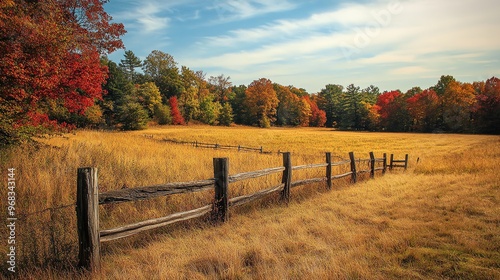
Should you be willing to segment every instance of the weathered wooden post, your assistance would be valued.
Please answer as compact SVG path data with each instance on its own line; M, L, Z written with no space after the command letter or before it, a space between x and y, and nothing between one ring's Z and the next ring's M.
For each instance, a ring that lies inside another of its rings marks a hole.
M351 167L351 171L352 173L351 178L353 183L356 183L357 181L357 175L355 159L353 151L349 153Z
M94 273L100 269L100 248L99 225L99 212L98 189L98 185L97 168L78 168L77 175L77 198L76 207L79 247L79 266Z
M373 179L375 175L375 157L373 152L368 153L370 154L370 177Z
M383 155L383 167L382 174L385 174L387 169L387 155L385 152Z
M390 161L389 170L391 170L391 172L393 168L394 154L391 154L390 157Z
M214 158L213 161L214 168L215 188L215 194L214 201L212 209L212 220L215 222L224 222L228 220L228 190L229 178L228 180L229 165L228 158Z
M326 171L326 175L327 189L329 189L329 191L332 187L332 165L331 154L332 153L328 152L326 154L326 164L327 162Z
M408 165L409 155L407 154L405 156L405 160L404 169L406 172Z
M285 168L283 172L282 178L282 182L284 185L283 191L281 193L281 198L285 203L289 203L290 199L290 190L292 178L292 169L291 156L290 152L286 152L284 153L283 154L283 164Z
M263 147L261 145L260 150L261 155L263 152Z

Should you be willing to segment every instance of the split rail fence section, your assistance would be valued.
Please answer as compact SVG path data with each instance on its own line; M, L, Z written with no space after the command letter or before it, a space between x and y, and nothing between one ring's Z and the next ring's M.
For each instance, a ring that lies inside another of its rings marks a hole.
M270 151L264 151L263 147L262 146L258 148L241 146L241 145L236 146L234 145L223 145L216 143L214 144L210 143L206 143L195 141L182 141L164 138L163 141L178 144L185 144L190 145L197 148L223 149L232 149L240 151L253 152L258 152L262 154L272 154L272 152ZM151 137L153 136L149 137L147 138L153 138Z
M102 193L98 193L98 177L96 168L78 168L77 179L77 207L76 205L79 245L79 266L87 270L96 271L100 269L100 243L110 241L133 235L144 231L203 216L210 213L211 219L215 222L224 222L228 220L228 208L245 204L273 193L280 193L281 201L288 203L290 199L290 189L298 186L316 183L325 182L328 189L332 189L332 180L351 177L351 183L356 183L360 173L370 173L370 177L374 178L376 171L380 171L384 174L389 166L390 170L399 167L408 168L408 155L405 156L405 160L395 160L391 153L389 165L385 153L382 158L376 158L371 151L369 159L355 159L353 152L349 153L349 160L332 162L331 152L325 154L326 159L325 163L296 166L292 166L291 154L287 152L283 154L283 166L232 175L228 175L229 163L227 158L213 158L214 178L204 180L188 182L179 182L135 188L115 190ZM99 205L134 201L175 194L197 192L211 189L215 190L215 196L212 204L188 211L176 213L160 218L152 219L111 229L100 230L99 225ZM250 194L232 198L228 198L228 188L230 183L274 174L282 171L282 179L279 185ZM325 168L325 176L323 177L292 181L292 171L312 168ZM342 174L332 174L332 166L350 165L350 172ZM358 170L362 162L367 162L369 169L363 170ZM382 163L381 167L376 167L376 163Z

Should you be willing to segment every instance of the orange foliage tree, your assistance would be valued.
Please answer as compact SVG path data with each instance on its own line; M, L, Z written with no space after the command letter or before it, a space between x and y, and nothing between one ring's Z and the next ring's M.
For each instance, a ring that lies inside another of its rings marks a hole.
M462 132L470 130L471 122L471 113L476 101L475 90L472 84L468 83L463 83L455 81L451 81L446 88L444 94L441 98L441 103L443 110L443 120L448 130L456 132Z
M326 112L320 109L319 108L315 100L310 100L312 99L308 97L310 96L304 96L303 98L309 105L311 109L311 112L309 121L309 125L315 127L321 127L325 126L326 120L327 122Z
M276 111L279 101L278 99L272 83L269 79L262 78L258 80L254 80L245 91L245 101L247 109L248 118L252 124L262 127L270 127L272 123L276 120Z

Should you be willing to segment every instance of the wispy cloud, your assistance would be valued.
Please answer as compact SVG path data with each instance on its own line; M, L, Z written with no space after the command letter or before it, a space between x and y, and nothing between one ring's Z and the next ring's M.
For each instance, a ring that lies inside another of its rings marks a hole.
M173 17L176 13L176 8L189 4L195 0L172 0L168 1L154 0L144 0L142 1L133 1L127 3L127 7L118 12L113 15L114 19L125 24L126 29L133 29L134 31L143 32L147 34L155 32L164 31L169 28L174 18L175 19L179 19L179 17ZM191 19L199 19L199 13L197 10Z
M281 39L288 37L299 37L303 35L309 36L315 32L326 33L331 33L337 30L341 27L359 25L365 22L370 13L371 7L367 6L363 6L356 4L344 5L337 10L314 14L304 19L279 19L267 24L253 28L229 30L227 34L218 36L206 37L201 44L212 46L230 46L237 47L241 44L251 42L260 42L272 40Z
M296 5L288 0L218 0L207 9L214 10L217 14L218 18L215 20L218 22L228 22L251 18L257 16L262 16L266 14L295 9Z

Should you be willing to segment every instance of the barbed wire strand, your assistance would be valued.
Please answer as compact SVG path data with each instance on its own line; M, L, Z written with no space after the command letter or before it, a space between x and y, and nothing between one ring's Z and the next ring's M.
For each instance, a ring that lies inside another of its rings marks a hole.
M25 213L19 214L18 219L22 219L20 220L26 219L32 216L39 215L49 211L59 210L71 207L73 206L76 207L76 204L74 203L66 205L62 205L54 207L47 208L42 210L29 213Z

